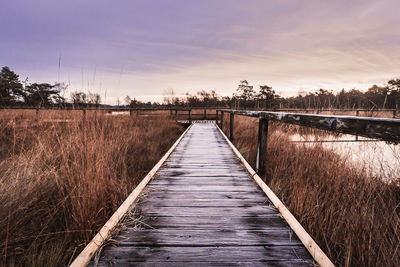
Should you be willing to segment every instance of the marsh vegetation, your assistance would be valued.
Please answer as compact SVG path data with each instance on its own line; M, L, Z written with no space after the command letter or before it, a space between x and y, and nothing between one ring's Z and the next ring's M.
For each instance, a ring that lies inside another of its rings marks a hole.
M164 116L150 120L145 118L124 116L107 116L98 112L88 112L87 117L83 120L81 111L47 111L42 113L40 121L35 121L35 112L1 111L0 116L0 192L0 250L1 254L0 265L33 266L56 266L67 265L71 258L79 252L101 227L146 174L170 147L184 129Z

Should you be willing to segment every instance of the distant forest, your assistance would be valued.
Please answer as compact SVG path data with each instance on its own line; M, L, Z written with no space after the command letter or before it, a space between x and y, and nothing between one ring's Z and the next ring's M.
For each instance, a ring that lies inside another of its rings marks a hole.
M283 97L277 94L273 88L267 85L260 85L257 91L247 80L240 81L232 96L221 96L214 90L210 91L200 90L194 95L188 93L184 96L177 97L172 88L165 92L162 103L154 102L141 102L127 95L122 103L118 100L117 106L142 107L176 106L181 107L229 107L239 109L249 109L253 108L266 109L294 108L303 109L397 109L400 105L400 79L392 79L382 86L374 85L366 91L354 89L337 92L330 90L320 89L315 92L300 91L297 96L289 97ZM7 67L3 67L0 72L0 106L6 107L17 106L44 107L67 107L107 106L101 104L100 94L77 91L70 94L69 98L64 97L67 87L64 83L29 83L28 80L21 81L18 75Z

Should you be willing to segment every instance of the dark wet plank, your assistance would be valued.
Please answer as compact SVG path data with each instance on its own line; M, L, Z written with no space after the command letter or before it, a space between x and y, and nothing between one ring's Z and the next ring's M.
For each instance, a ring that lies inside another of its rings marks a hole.
M130 248L124 247L109 247L106 251L109 256L105 259L109 261L129 262L133 263L145 260L148 262L161 262L165 261L172 262L191 262L195 261L210 262L225 262L229 261L244 262L253 262L257 261L261 262L276 261L278 257L289 258L297 260L308 256L300 246L287 246L283 247L271 246L258 246L248 247L244 246L240 248L241 253L231 253L237 251L229 247L210 247L137 247L133 252Z
M263 230L277 228L289 228L287 224L282 224L282 218L276 214L270 214L266 215L252 216L247 217L237 216L232 216L228 217L224 216L163 216L151 217L149 216L138 219L137 226L142 228L161 229L177 229L175 228L192 230L201 229L259 229Z
M255 182L251 181L247 179L237 179L222 177L215 178L213 177L207 177L199 179L195 179L187 177L182 177L184 178L171 178L159 179L156 181L152 182L152 185L189 185L187 184L194 185L220 185L235 186L244 185L248 186L248 185L252 186L256 186Z
M273 245L277 246L298 245L302 245L296 235L294 235L291 229L287 228L262 230L234 229L215 229L197 230L175 229L143 229L139 231L135 229L122 230L116 239L118 246L260 246Z
M207 215L212 216L229 216L233 215L247 217L252 216L255 214L278 214L278 211L274 207L263 205L248 207L177 207L168 207L158 208L152 207L148 205L144 205L140 207L142 215L143 214L158 216L203 216Z
M222 199L217 201L213 200L205 199L195 199L197 200L190 199L170 200L166 201L166 200L155 199L151 198L152 199L145 199L140 202L141 207L148 206L157 208L164 207L238 207L236 208L245 207L250 207L265 204L266 206L271 205L267 200L264 202L256 201L252 199Z
M108 261L102 260L97 266L101 267L106 266L131 266L135 265L146 266L156 266L165 267L174 266L172 267L181 266L230 266L240 266L263 267L267 266L272 267L295 267L312 266L316 265L310 260L276 260L266 261L262 260L244 261L226 261L222 262L214 261L180 261L170 262L167 260L158 262L150 261L133 262L128 260L110 260Z
M264 201L266 198L266 196L258 192L254 193L250 192L172 192L146 191L146 197L151 194L151 198L163 200L172 199L178 200L179 199L183 199L192 198L194 201L198 199L204 199L213 200L217 201L223 199L252 199L260 201Z
M211 192L209 191L218 192L257 192L260 190L257 188L253 185L239 185L235 186L229 185L200 185L202 186L195 185L177 185L171 184L168 186L163 185L151 184L152 185L148 185L149 190L169 191L176 192L197 192L202 191Z
M143 192L139 202L133 208L134 218L127 227L114 238L116 242L115 247L105 247L100 256L99 266L129 266L133 265L150 266L263 266L310 266L314 263L308 252L262 191L256 184L213 124L194 124Z

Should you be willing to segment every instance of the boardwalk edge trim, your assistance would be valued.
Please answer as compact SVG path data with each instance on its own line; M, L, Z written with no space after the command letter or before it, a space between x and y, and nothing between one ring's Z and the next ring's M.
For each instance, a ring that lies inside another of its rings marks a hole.
M241 161L258 185L264 192L274 205L279 211L282 216L286 221L290 227L295 233L317 263L321 266L335 266L318 245L297 220L281 201L274 193L264 182L258 175L238 150L220 128L217 124L216 126L231 148L236 155Z
M182 134L166 153L152 169L144 178L140 183L130 194L110 218L91 241L75 259L70 266L75 267L87 266L94 255L97 251L111 235L112 232L118 223L121 219L132 206L142 191L150 181L166 160L175 149L192 125L190 125Z

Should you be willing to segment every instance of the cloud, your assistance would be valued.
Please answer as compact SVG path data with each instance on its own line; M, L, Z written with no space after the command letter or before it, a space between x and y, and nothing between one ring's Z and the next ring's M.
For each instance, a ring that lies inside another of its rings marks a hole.
M58 56L62 54L61 78L70 84L70 90L91 90L104 94L107 88L107 98L111 102L128 95L152 99L166 88L171 87L182 93L188 90L192 93L200 89L218 89L222 94L230 95L241 79L247 79L256 84L269 84L278 90L291 95L301 88L313 90L320 88L336 89L356 87L365 88L374 83L382 83L399 74L400 17L396 14L400 4L396 1L374 1L370 0L342 1L302 1L298 0L276 1L213 0L201 1L180 0L172 1L108 1L104 0L72 1L28 1L17 0L5 2L6 7L0 11L0 22L2 26L2 40L0 44L0 64L10 66L24 77L29 76L32 81L55 81L58 77ZM94 69L97 75L93 79Z

